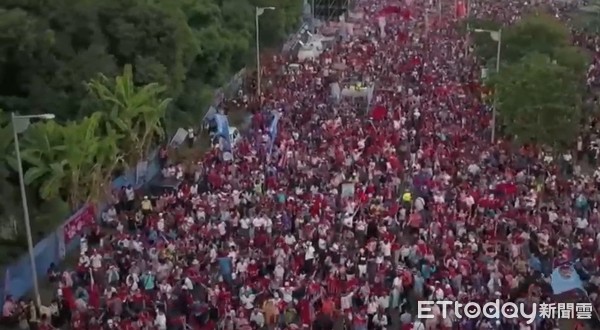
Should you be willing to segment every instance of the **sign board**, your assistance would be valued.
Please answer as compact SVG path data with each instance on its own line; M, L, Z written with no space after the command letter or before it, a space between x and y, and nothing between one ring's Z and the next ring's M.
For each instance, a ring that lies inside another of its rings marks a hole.
M176 147L183 143L185 140L188 134L188 131L182 128L178 128L178 129L176 133L171 140L169 145L172 147Z
M351 182L346 182L341 185L341 197L344 198L348 198L354 196L355 190L355 184Z

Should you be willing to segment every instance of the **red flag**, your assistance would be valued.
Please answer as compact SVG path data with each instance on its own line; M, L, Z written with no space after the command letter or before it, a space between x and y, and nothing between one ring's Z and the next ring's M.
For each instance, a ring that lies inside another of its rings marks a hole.
M381 106L376 106L372 111L372 112L371 116L373 120L378 121L385 119L385 118L387 114L387 110L385 107Z
M466 7L464 2L459 0L459 1L456 2L456 17L460 19L466 17Z

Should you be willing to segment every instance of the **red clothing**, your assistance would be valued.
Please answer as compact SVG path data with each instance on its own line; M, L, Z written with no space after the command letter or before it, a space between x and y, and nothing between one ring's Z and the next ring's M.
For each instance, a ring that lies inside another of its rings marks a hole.
M298 310L302 324L305 325L311 325L312 321L310 315L310 303L307 299L303 299L299 301L298 306Z

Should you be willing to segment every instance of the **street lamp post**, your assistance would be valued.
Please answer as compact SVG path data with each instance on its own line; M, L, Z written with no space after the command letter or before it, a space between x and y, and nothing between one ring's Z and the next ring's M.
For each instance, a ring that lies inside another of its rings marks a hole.
M493 30L476 29L472 30L477 33L489 33L491 39L497 42L496 67L496 73L500 73L501 46L502 48L502 30L500 29L496 31ZM497 107L497 90L494 96L494 100L492 116L492 125L491 140L493 144L495 140L496 127Z
M256 7L255 16L256 41L256 52L257 74L257 95L260 99L261 95L261 75L260 54L260 46L259 42L260 38L259 31L259 17L267 10L275 10L275 7Z
M17 161L20 188L24 218L28 247L29 257L31 265L33 286L35 297L35 299L38 309L41 305L41 300L39 290L33 243L30 220L27 200L22 162L19 143L18 134L25 131L28 127L31 119L39 119L50 120L56 117L54 114L46 114L22 116L11 113L11 120L14 136L14 142Z

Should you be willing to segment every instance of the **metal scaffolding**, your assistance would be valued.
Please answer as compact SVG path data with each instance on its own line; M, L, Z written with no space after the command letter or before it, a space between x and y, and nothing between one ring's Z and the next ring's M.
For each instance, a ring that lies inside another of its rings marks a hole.
M314 5L314 18L324 21L338 21L340 16L346 14L351 7L353 0L312 0L312 4Z

